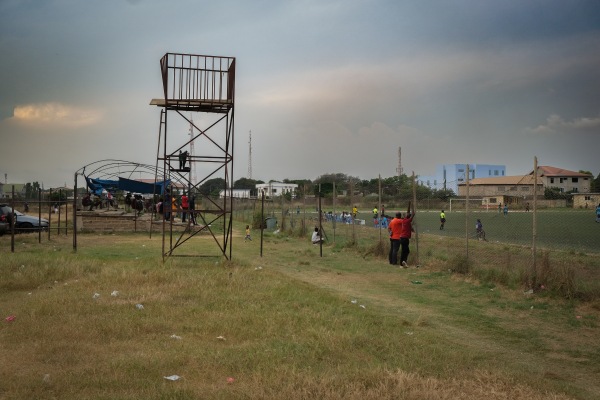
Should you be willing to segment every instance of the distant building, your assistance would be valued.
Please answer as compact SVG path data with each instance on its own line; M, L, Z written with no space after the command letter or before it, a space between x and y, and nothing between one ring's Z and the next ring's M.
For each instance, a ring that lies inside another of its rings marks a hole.
M274 197L279 196L286 193L291 193L293 198L295 197L298 186L297 184L276 182L269 182L271 183L256 184L256 188L258 192L258 197L261 197L263 192L265 195L265 197Z
M488 205L493 206L499 204L519 204L526 200L533 198L534 190L534 180L533 175L521 175L519 176L508 176L493 178L476 178L469 181L469 198L482 198L482 205ZM541 178L537 178L537 192L538 196L543 196L544 192L543 182ZM462 197L466 196L466 182L463 182L458 185L458 196Z
M250 189L227 189L227 195L228 197L239 198L250 198ZM219 192L219 197L224 199L226 193L224 189Z
M600 204L600 193L574 193L573 196L573 208L581 208L593 210Z
M538 177L542 178L545 187L550 188L558 188L560 192L586 193L590 193L591 183L594 177L590 174L586 174L550 166L538 166ZM529 173L533 176L533 171Z
M419 184L433 189L440 190L445 189L454 191L454 193L458 193L458 185L466 180L466 176L467 164L445 164L436 166L436 174L432 176L420 176L416 179ZM506 172L506 167L502 165L474 164L469 164L469 179L499 177L505 176Z

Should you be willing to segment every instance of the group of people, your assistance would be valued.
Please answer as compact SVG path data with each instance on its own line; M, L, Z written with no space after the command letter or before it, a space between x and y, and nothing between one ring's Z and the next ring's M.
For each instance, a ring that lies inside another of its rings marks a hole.
M334 221L346 224L352 224L354 220L350 213L343 210L341 214L330 212L323 212L324 218L321 220L324 220L330 222Z
M193 225L197 225L196 217L196 213L189 210L195 210L195 198L192 194L189 198L185 192L178 198L172 196L168 190L165 193L164 199L161 197L156 205L156 212L164 215L164 219L168 221L173 217L177 215L181 217L181 222L185 223L189 214L189 222Z
M407 212L403 219L402 213L398 212L395 217L389 224L388 229L390 236L390 242L389 263L392 265L398 265L398 263L404 268L408 268L408 257L410 252L409 245L413 230L412 222L415 215L414 213ZM400 251L400 260L398 260L398 254Z

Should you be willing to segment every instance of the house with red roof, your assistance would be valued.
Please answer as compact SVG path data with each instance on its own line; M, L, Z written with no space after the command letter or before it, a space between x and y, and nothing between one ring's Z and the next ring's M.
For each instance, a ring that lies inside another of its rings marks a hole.
M537 175L542 181L545 188L558 188L560 192L589 193L590 191L591 183L594 179L593 175L550 166L538 166ZM528 174L533 176L533 171Z

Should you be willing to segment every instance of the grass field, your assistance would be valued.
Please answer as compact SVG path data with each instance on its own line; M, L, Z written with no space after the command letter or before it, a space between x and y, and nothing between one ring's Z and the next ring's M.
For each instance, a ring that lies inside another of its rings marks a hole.
M325 246L323 255L304 238L266 233L263 258L259 256L258 232L253 232L254 242L242 242L242 225L236 225L233 261L172 257L163 265L160 255L161 238L144 235L80 235L78 253L71 253L71 237L56 237L39 245L34 235L19 235L16 254L7 253L8 237L0 239L5 256L0 266L0 312L3 318L0 328L0 398L7 399L198 399L315 399L483 399L600 399L600 349L598 345L600 303L561 299L494 284L483 284L470 275L451 274L445 267L450 247L440 247L438 243L455 240L424 235L421 241L422 253L430 252L422 269L396 269L363 248L351 249L341 243ZM373 228L360 228L361 246L377 240ZM211 250L214 243L203 236L190 245ZM182 379L172 382L163 377L177 374ZM587 264L597 267L588 255Z
M419 232L447 237L465 238L467 232L471 238L475 236L475 224L478 217L482 221L488 240L499 243L531 246L533 241L533 212L511 211L506 217L495 210L483 210L475 208L469 211L469 221L465 222L465 214L464 210L451 212L446 211L447 222L443 231L439 231L439 211L430 211L418 212L418 217L415 219ZM541 249L562 250L591 253L600 253L600 224L595 222L595 214L593 210L582 210L562 209L560 210L545 210L537 211L537 247ZM358 214L357 218L365 220L368 227L374 227L371 212L363 212ZM317 214L311 210L307 215L310 223L314 225ZM304 213L293 215L287 219L293 218L297 221L303 218ZM338 222L337 226L340 232L345 232L344 226ZM280 211L275 211L274 216L281 219ZM395 211L387 209L387 214L393 216ZM330 223L325 225L330 231L332 228Z

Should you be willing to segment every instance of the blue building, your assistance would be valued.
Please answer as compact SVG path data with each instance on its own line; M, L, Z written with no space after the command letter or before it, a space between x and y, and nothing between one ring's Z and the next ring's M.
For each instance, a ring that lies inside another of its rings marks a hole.
M418 176L417 179L418 184L426 186L433 189L440 190L444 189L451 190L456 194L458 193L458 184L466 181L467 164L446 164L436 166L436 173L432 176ZM468 164L469 170L469 179L496 177L501 177L506 175L506 165Z

